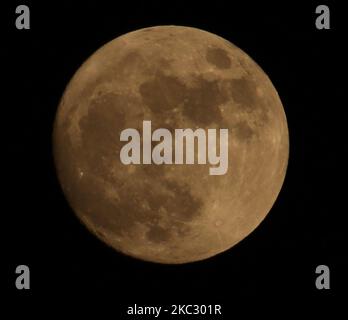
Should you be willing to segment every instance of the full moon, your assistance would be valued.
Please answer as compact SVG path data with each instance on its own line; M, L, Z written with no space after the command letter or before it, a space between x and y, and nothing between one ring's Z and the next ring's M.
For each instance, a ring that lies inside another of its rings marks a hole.
M118 37L100 48L78 69L66 88L57 110L53 135L54 156L58 178L67 200L81 222L95 235L118 252L147 261L170 264L187 263L206 259L229 249L246 237L258 226L272 208L284 181L288 161L289 145L287 121L281 101L268 76L246 53L228 41L216 35L196 28L176 26L159 26L137 30ZM136 128L141 134L143 121L151 121L153 130L164 127L172 132L176 129L228 129L228 171L222 175L209 175L210 164L122 164L119 153L126 142L120 140L120 133L127 128Z

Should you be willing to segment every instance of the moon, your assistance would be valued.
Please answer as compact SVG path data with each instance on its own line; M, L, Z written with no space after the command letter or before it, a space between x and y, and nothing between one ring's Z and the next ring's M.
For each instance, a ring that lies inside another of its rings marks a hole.
M167 264L180 264L206 259L228 250L250 234L261 222L271 209L281 189L286 173L289 151L289 140L286 116L278 94L265 72L243 51L228 41L216 35L196 28L177 26L158 26L141 29L122 35L103 46L84 62L67 85L56 114L53 133L53 151L58 178L67 200L79 219L94 235L119 252L142 260ZM152 120L152 128L167 128L172 132L177 128L229 129L228 170L225 175L209 175L210 164L157 165L153 164L125 165L120 161L120 151L125 142L120 141L120 132L126 128L134 128L141 132L143 120Z

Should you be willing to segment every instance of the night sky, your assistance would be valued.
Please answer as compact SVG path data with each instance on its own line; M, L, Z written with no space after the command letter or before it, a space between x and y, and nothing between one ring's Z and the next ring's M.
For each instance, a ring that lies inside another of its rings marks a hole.
M341 3L281 1L277 4L229 1L198 2L164 1L130 1L119 3L115 1L84 1L79 4L72 1L59 1L39 4L35 2L2 1L1 6L1 28L2 94L6 96L2 101L2 173L4 256L1 260L5 270L1 274L5 281L6 298L18 304L29 302L33 310L46 299L64 311L66 301L76 301L85 297L101 297L114 302L112 319L121 319L125 314L126 307L131 304L220 303L224 308L224 317L231 319L237 301L270 301L279 298L295 307L302 301L327 307L331 303L347 296L347 254L346 165L343 152L347 150L346 131L347 110L345 101L347 56L345 52L346 22ZM144 27L170 24L196 27L219 35L235 44L253 58L271 79L282 101L288 121L290 144L290 153L288 169L283 187L277 200L267 217L255 231L229 251L204 261L183 265L163 265L141 261L119 254L96 238L80 223L66 201L56 177L52 152L52 132L55 113L66 84L81 64L100 46L120 35ZM31 30L17 30L15 26L15 7L24 2L31 8ZM317 30L315 26L315 7L320 4L329 4L331 12L331 30ZM28 265L31 272L31 289L18 291L15 286L15 267L20 264ZM317 290L315 286L315 267L326 264L331 270L331 290Z

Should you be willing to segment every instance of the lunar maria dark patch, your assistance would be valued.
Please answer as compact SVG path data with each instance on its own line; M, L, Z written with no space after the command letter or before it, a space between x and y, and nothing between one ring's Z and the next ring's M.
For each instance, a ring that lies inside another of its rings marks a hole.
M231 61L227 53L224 49L220 48L208 48L206 54L206 58L208 62L214 65L218 68L223 69L230 68L231 64Z

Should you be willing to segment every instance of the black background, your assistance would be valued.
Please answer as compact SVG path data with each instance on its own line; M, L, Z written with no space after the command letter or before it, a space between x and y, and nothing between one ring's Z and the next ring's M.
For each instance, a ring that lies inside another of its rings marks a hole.
M226 319L232 314L238 300L254 301L264 298L270 301L280 298L286 301L305 300L322 304L347 296L347 247L345 194L346 188L343 153L346 148L346 80L344 44L347 35L343 8L339 8L339 2L295 1L262 2L214 1L210 2L148 1L120 1L48 2L9 1L1 4L2 42L1 47L3 104L1 121L2 135L3 185L2 232L5 236L4 243L5 287L7 296L22 301L44 301L59 302L59 308L64 309L66 301L76 301L83 297L100 297L112 299L115 320L125 314L126 306L136 303L158 305L164 303L222 303ZM120 35L139 28L167 24L193 26L215 33L231 41L251 56L269 76L281 97L287 115L290 137L290 155L287 175L281 192L269 215L253 233L229 251L202 262L175 266L162 265L139 261L117 253L94 237L79 222L66 202L56 178L52 155L51 134L55 113L65 86L83 61L102 45ZM331 30L316 30L315 25L315 7L320 4L329 4L331 11ZM31 11L31 30L17 30L15 26L15 7L20 4L29 4ZM31 290L18 291L14 284L16 278L15 269L18 264L29 265L31 272ZM315 286L315 267L321 264L329 265L331 272L331 290L317 290Z

